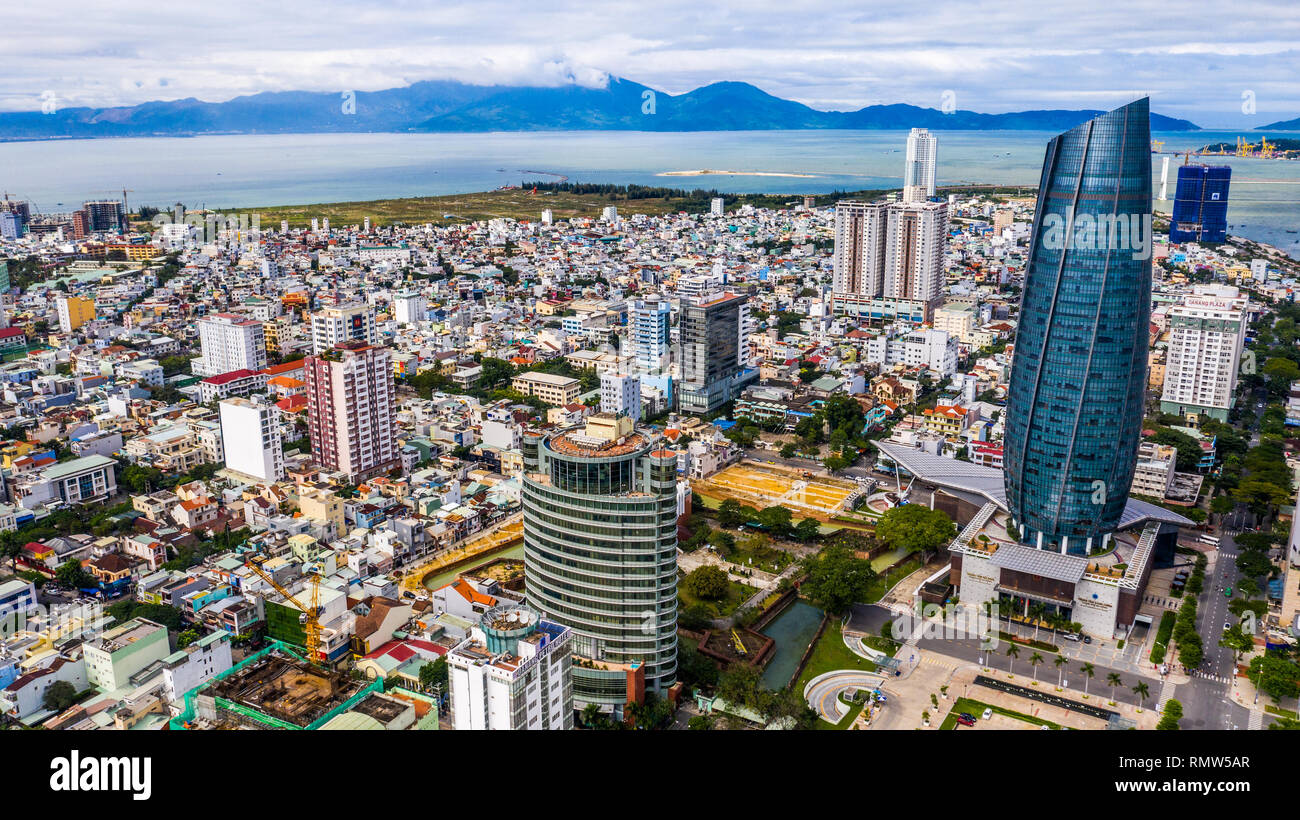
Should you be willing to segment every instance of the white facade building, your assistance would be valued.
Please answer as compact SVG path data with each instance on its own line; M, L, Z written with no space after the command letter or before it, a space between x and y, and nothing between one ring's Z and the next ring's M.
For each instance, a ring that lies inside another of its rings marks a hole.
M936 194L937 139L926 128L912 128L907 141L904 177L903 203L922 201Z
M864 361L889 366L900 364L910 367L923 366L947 378L957 371L958 349L957 339L944 331L930 328L925 328L892 338L884 333L868 341L865 347Z
M569 628L543 620L537 613L523 606L510 604L489 609L469 636L447 654L451 695L451 721L455 730L516 729L555 730L573 728L572 666Z
M266 402L241 398L232 398L221 401L219 405L221 433L227 468L269 483L281 480L284 476L284 460L281 433L275 406Z
M312 315L311 327L313 355L319 355L344 341L358 340L374 346L379 343L373 310L364 303L344 306L328 308L318 311Z
M1234 401L1239 366L1248 323L1246 313L1248 299L1231 285L1198 285L1182 302L1168 311L1170 336L1161 401L1161 412L1207 414L1225 422Z
M396 294L393 300L394 318L400 324L411 324L426 320L427 314L427 300L421 293L408 291Z
M641 388L640 379L633 375L606 373L601 376L600 399L601 412L620 413L636 420L640 420L641 402Z
M883 294L887 298L916 300L933 303L941 298L944 281L944 262L948 224L948 211L946 202L924 202L889 205L886 231Z
M202 356L191 363L193 375L202 377L218 375L240 370L261 370L267 366L263 323L236 314L220 313L206 317L198 322Z

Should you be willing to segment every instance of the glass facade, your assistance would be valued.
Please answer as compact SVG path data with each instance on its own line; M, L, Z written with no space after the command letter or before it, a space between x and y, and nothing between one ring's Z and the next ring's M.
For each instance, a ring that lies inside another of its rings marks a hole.
M589 703L620 707L628 701L626 665L643 664L646 690L662 693L676 681L677 486L676 457L669 451L653 451L653 441L603 457L599 448L588 456L573 454L573 446L557 449L537 436L528 436L522 444L525 467L522 495L527 602L550 620L573 629L573 652L580 659L573 671L573 696L579 708Z
M1049 141L1041 177L1008 398L1005 443L1005 485L1010 511L1027 544L1081 555L1100 548L1121 519L1133 476L1143 411L1151 282L1150 259L1151 180L1148 100L1143 98L1085 123Z
M1170 241L1175 243L1190 242L1224 243L1227 235L1227 210L1231 173L1230 166L1211 166L1198 164L1180 166L1169 232Z

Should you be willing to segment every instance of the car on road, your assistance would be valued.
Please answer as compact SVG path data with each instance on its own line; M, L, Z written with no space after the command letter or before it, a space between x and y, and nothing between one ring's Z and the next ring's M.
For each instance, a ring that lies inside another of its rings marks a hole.
M1227 631L1231 629L1231 625L1229 621L1225 621L1224 624L1224 628L1223 626L1224 631Z
M1224 592L1225 596L1230 598L1232 594L1232 587L1227 587Z
M1091 644L1092 640L1090 636L1084 635L1082 638L1083 643L1087 644Z
M964 715L962 716L958 716L956 720L958 724L970 727L975 725L976 721L974 719Z

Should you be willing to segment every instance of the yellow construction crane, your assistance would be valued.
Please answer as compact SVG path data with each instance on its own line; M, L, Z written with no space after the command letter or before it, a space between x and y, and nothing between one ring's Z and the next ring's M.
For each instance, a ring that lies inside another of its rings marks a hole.
M1260 157L1265 158L1272 158L1274 150L1276 146L1273 144L1268 143L1266 137L1261 137Z
M319 622L320 604L320 573L314 570L309 573L308 581L310 590L310 606L304 606L292 593L275 581L273 577L253 563L245 564L256 574L270 585L288 601L301 610L300 622L303 626L305 635L304 643L308 660L314 663L324 664L325 658L321 646L321 627Z
M1249 155L1250 145L1244 137L1238 136L1237 141L1236 156L1241 157L1245 157Z

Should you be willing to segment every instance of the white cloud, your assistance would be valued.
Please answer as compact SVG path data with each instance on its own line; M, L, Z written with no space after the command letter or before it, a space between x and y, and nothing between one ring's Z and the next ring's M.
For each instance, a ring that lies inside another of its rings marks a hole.
M1123 102L1130 88L1153 93L1156 110L1209 124L1248 125L1240 110L1240 91L1255 90L1260 114L1253 123L1300 114L1300 86L1280 80L1300 72L1300 10L1293 2L1259 2L1208 18L1163 0L1113 4L1084 0L1049 3L1019 0L994 4L937 0L923 4L773 0L717 5L688 0L520 3L503 0L416 2L412 0L289 0L275 4L242 0L217 4L157 4L134 0L73 0L58 4L25 4L7 11L0 42L7 68L0 80L0 110L38 110L41 92L53 89L64 105L117 105L184 97L218 100L265 90L378 90L424 79L453 79L480 84L601 85L611 73L675 93L720 80L742 80L815 107L849 109L881 101L934 106L943 90L954 89L963 108L993 112L1038 107L1098 107Z

